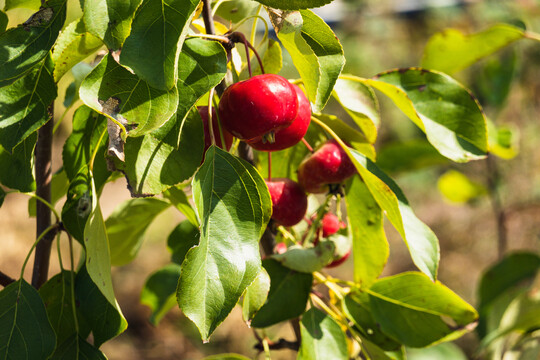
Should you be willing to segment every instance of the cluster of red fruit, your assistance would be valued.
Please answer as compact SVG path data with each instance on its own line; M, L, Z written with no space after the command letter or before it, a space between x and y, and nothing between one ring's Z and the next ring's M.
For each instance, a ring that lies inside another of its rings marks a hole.
M234 136L244 141L257 150L271 152L286 149L300 142L306 133L311 120L311 109L309 101L301 89L281 76L273 74L263 74L236 83L228 87L222 95L218 109L219 120L222 126L221 133L225 142L225 148L229 150ZM277 223L284 226L293 226L304 218L307 208L307 193L323 193L327 191L330 184L338 184L354 174L356 170L345 152L335 140L329 140L300 164L298 171L298 183L288 178L268 180L267 185L272 199L273 207L272 219ZM211 144L208 126L208 107L200 107L199 112L203 121L205 133L205 151ZM213 113L213 126L217 146L223 147L219 133L215 113ZM323 229L327 220L323 220Z

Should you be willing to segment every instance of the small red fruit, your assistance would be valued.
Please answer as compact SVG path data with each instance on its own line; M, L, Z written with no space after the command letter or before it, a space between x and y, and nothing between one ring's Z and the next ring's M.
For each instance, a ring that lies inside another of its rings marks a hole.
M235 136L243 140L257 141L263 138L272 139L275 132L292 124L298 112L298 104L297 95L293 85L281 76L273 74L262 74L243 81L237 82L226 89L221 98L218 109L221 122L224 127Z
M298 86L293 84L293 86L296 92L298 101L298 112L296 117L291 125L275 132L275 139L274 143L262 140L253 142L248 140L249 145L258 150L265 151L279 151L291 147L299 142L305 135L311 121L311 107L309 101L302 90Z
M321 220L322 230L322 237L327 237L336 233L342 228L346 227L345 223L339 220L337 216L331 213L326 213ZM311 219L312 221L316 219L316 214L314 214Z
M284 226L292 226L298 223L304 218L307 208L307 195L299 184L290 179L285 178L281 179L273 179L270 181L266 181L271 197L273 206L273 210L272 219Z
M336 141L333 139L328 141L321 147L301 163L298 169L298 180L307 192L314 193L322 193L327 191L327 184L338 184L356 173L356 169L346 153Z
M274 253L279 254L285 253L287 250L287 245L285 243L281 242L277 244L276 245L274 249Z
M197 108L203 123L204 137L205 145L203 154L205 153L212 143L210 135L210 131L208 125L208 106L201 106ZM219 130L219 126L215 108L212 108L212 125L216 146L223 148L223 147ZM233 140L233 135L222 127L222 131L225 144L225 149L228 150L231 148Z

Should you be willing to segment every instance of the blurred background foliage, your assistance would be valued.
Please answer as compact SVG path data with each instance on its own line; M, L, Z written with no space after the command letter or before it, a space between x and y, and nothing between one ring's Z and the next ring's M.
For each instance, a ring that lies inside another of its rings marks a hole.
M540 104L540 43L530 40L520 40L453 76L473 91L489 118L489 134L492 154L485 160L462 164L451 163L440 155L426 142L425 137L394 105L381 96L381 127L376 145L379 165L394 177L407 195L418 216L430 226L438 236L441 244L440 280L481 310L482 320L478 329L452 344L446 344L425 350L410 350L409 359L502 358L503 350L509 350L503 359L538 359L538 334L524 338L522 328L505 330L504 326L535 315L540 319L539 300L529 294L540 286L537 275L540 261L536 255L540 246ZM331 5L316 10L333 28L343 45L347 61L344 72L368 78L388 69L420 66L425 46L431 36L447 28L455 28L467 34L478 32L498 23L511 24L540 33L540 0L497 1L493 0L335 0ZM176 309L167 314L156 329L149 323L149 309L139 303L141 289L148 275L168 262L167 236L179 221L178 213L169 208L147 230L141 255L129 265L113 269L116 290L120 305L129 323L128 331L102 346L109 359L198 359L214 353L232 351L252 357L257 356L251 331L242 323L240 310L236 309L219 329L209 344L202 344L193 324ZM10 196L3 205L0 220L3 249L0 253L0 268L8 273L16 274L33 239L33 222L28 217L28 200L22 196ZM391 227L387 227L391 253L384 275L414 269L405 246ZM111 214L118 203L130 197L123 178L107 185L102 196L103 216ZM53 155L59 160L62 146L71 126L71 110L67 111L60 96L58 101L55 122L64 117ZM29 9L8 10L10 28L26 20L40 2L28 0ZM72 80L84 75L84 66L77 68L59 83L59 94L64 94ZM332 99L323 112L348 120L348 114ZM352 260L329 272L352 280ZM223 10L236 13L239 5L250 8L250 0L223 2ZM267 335L290 337L292 331L285 325L268 328ZM290 58L285 52L283 76L297 77ZM77 2L73 0L68 8L68 23L81 15ZM293 359L296 353L285 350L272 353L274 359ZM503 332L486 341L486 335L498 329ZM513 254L494 266L502 258L503 252ZM9 0L0 0L0 9L9 4ZM252 29L248 22L242 29L247 33ZM518 309L512 314L503 314L512 307ZM491 353L481 350L490 343ZM528 328L540 327L534 320ZM59 271L52 267L50 274ZM57 160L52 169L57 171Z

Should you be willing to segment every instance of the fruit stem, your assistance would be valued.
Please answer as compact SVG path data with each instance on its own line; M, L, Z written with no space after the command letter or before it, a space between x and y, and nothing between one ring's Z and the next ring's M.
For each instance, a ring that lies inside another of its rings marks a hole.
M262 61L257 51L241 32L231 32L228 36L232 42L236 43L240 42L244 44L246 51L246 57L249 76L252 77L252 74L250 58L249 49L253 51L258 61L259 65L261 69L261 73L263 74L265 73Z
M269 152L268 153L268 181L271 181L271 154L273 153Z
M302 139L302 141L303 143L312 154L314 151L314 150L310 145L305 138L304 136Z

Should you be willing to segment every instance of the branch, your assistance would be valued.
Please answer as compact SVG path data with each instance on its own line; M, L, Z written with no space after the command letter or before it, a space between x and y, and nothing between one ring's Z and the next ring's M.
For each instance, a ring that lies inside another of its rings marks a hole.
M16 281L16 280L7 275L0 271L0 285L3 285L1 286L6 287L12 283Z
M49 113L49 119L46 124L38 130L38 138L35 150L35 167L36 189L36 195L42 198L47 202L51 203L51 190L52 168L51 160L52 156L52 143L54 122L53 118L54 108L54 104L51 104L48 109ZM57 229L47 233L39 242L36 247L35 257L32 278L32 285L38 289L41 285L45 283L48 277L48 273L52 243L57 231ZM36 237L39 237L51 224L51 210L47 205L40 201L36 201Z

